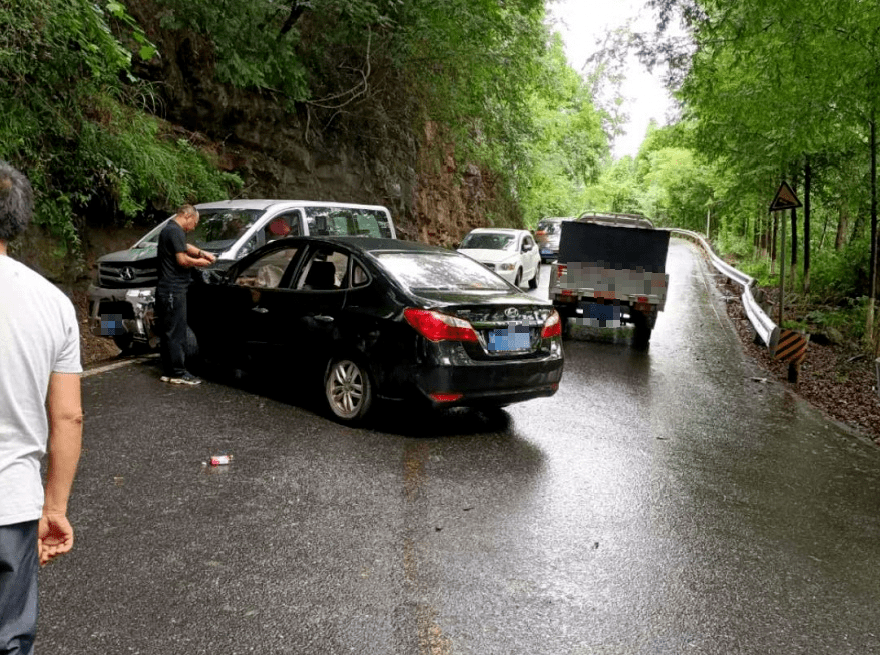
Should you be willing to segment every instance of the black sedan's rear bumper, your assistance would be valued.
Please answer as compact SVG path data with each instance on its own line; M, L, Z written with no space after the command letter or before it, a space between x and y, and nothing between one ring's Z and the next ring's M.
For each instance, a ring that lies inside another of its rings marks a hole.
M417 398L426 400L434 407L444 407L490 405L499 406L555 394L562 376L563 358L561 343L555 339L541 356L501 360L477 360L469 358L460 343L446 342L429 344L415 365L405 367L405 371L398 369L395 384L386 387L382 395L400 398Z

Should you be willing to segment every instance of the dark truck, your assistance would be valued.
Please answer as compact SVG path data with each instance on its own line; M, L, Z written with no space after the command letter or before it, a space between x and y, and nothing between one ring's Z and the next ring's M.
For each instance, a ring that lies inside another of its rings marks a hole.
M550 276L549 297L563 321L563 337L568 335L572 318L585 325L604 327L618 327L626 323L634 325L633 345L646 348L658 315L665 305L669 277L665 270L670 233L655 229L649 220L638 215L585 213L576 220L563 222L557 263Z

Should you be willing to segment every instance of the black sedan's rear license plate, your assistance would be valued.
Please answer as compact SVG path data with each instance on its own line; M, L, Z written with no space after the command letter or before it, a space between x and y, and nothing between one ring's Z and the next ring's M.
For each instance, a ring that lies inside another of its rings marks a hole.
M525 326L515 325L511 325L506 328L490 330L488 333L488 350L491 352L504 352L528 350L531 344L529 328Z

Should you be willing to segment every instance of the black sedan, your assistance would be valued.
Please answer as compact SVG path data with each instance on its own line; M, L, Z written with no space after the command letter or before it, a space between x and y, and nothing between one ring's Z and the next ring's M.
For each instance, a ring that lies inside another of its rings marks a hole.
M441 248L401 240L355 237L293 237L272 242L235 263L226 272L205 275L202 282L191 285L188 298L189 323L198 340L200 357L239 369L283 372L285 378L308 376L323 388L328 406L338 420L355 423L365 417L378 399L424 401L434 407L503 405L556 393L563 370L560 318L550 304L527 295L467 256Z

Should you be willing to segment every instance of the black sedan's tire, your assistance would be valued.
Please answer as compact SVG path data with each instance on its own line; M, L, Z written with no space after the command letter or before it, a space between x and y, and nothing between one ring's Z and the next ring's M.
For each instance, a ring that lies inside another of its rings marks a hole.
M365 367L355 359L343 357L332 360L328 368L324 383L325 395L329 408L336 418L346 423L356 423L362 421L371 408L374 398L373 385L368 372Z

